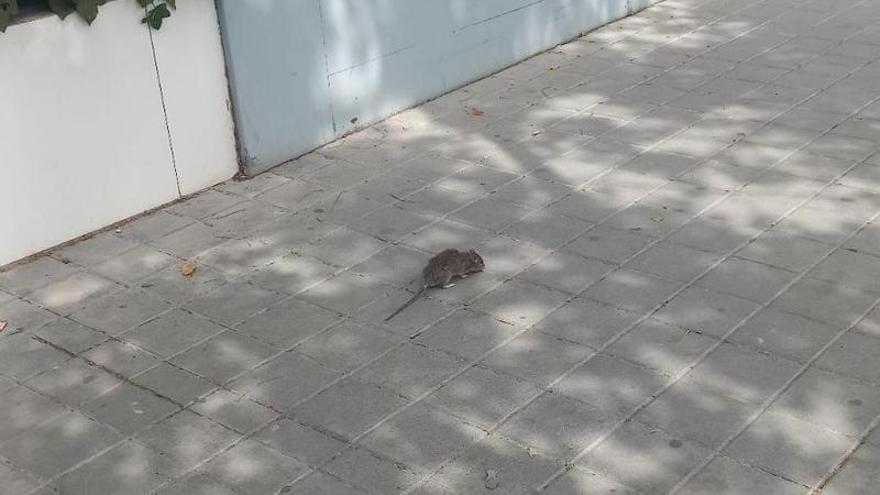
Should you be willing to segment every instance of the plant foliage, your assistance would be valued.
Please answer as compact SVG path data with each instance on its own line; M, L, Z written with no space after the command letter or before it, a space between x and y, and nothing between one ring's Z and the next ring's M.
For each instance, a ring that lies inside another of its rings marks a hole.
M97 17L99 7L110 0L47 0L47 4L50 10L62 19L75 12L90 25ZM171 15L171 10L176 9L176 0L136 0L140 6L145 9L145 16L141 21L154 29L161 28L163 21ZM11 24L14 18L20 13L19 0L0 0L0 32L5 32L6 27Z

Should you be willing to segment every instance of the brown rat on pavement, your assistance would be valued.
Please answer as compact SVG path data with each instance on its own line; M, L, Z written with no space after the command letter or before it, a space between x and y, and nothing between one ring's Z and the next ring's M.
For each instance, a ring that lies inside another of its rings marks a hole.
M464 278L473 273L483 272L485 266L483 259L473 249L466 252L453 249L446 249L429 260L428 264L423 270L423 284L415 294L406 303L385 319L387 322L417 300L427 289L437 287L448 288L453 286L452 279L456 277Z

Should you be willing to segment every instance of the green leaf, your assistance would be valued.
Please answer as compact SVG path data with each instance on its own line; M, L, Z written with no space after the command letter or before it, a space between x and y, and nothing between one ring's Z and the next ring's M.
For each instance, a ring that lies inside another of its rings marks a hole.
M48 4L51 11L63 19L68 15L75 10L75 6L72 0L48 0Z
M150 5L153 1L154 0L137 0L140 6L145 8Z
M165 0L165 3L168 4L171 8L172 9L176 10L176 0Z
M79 15L89 24L93 22L98 13L98 5L97 0L76 0L76 9Z
M157 5L148 11L142 22L146 23L154 29L160 30L163 20L171 15L166 4L162 3Z
M19 12L18 0L0 0L0 32L5 32L7 26L12 23L12 18L18 14Z

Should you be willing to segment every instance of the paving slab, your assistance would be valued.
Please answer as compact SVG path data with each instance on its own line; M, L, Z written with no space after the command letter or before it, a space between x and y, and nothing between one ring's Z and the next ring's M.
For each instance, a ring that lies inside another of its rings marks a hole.
M823 483L825 493L868 493L878 480L878 388L880 244L875 218L880 212L880 49L880 12L872 2L667 0L364 129L249 180L226 182L121 225L0 271L0 393L0 484L11 493L147 493L158 495L393 494L603 494L804 493ZM418 288L426 260L446 248L477 249L487 268L445 290L432 290L389 322L384 319ZM181 274L183 261L194 263L194 274Z

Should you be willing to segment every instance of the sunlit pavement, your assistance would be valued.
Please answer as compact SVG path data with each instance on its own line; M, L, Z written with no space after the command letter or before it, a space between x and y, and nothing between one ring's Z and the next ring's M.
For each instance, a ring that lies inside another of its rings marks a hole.
M9 323L0 336L0 492L12 494L416 494L527 493L850 494L875 493L880 479L880 317L880 230L871 223L880 212L880 5L875 1L670 0L395 117L248 181L228 183L0 274L0 319ZM477 249L488 269L422 299L386 324L382 320L409 297L429 256L447 247Z

